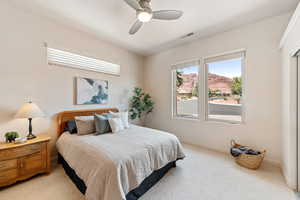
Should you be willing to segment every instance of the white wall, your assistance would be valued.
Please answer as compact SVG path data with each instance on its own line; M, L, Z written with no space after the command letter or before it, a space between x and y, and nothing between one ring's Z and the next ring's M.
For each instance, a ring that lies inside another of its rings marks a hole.
M297 185L297 120L297 101L297 60L293 56L300 47L300 3L297 9L292 18L281 43L282 69L282 169L288 184L291 188L296 189Z
M18 8L12 7L4 2L0 2L0 22L1 26L0 49L0 89L2 93L0 103L0 140L3 140L4 132L14 130L19 131L23 136L27 134L27 121L12 118L22 104L30 99L34 100L47 114L47 118L34 120L34 132L38 134L48 132L55 138L56 131L55 114L64 110L94 108L99 106L77 106L73 104L74 90L73 79L77 76L108 80L110 100L108 105L101 107L109 107L118 106L121 102L121 97L135 86L143 86L143 83L154 98L156 103L154 112L150 117L148 126L173 132L186 142L203 146L213 149L227 152L230 139L234 138L243 143L268 150L267 158L278 163L281 157L281 140L283 140L283 170L291 187L295 187L296 160L295 155L295 99L293 95L295 90L295 61L288 56L290 50L299 45L300 25L299 21L287 39L282 51L283 67L281 72L280 65L280 55L278 51L278 42L288 21L290 14L268 19L208 38L199 40L149 57L146 61L146 67L143 73L143 57L84 33L44 18L38 17ZM171 77L170 68L171 64L190 59L203 57L241 48L247 48L246 69L246 125L234 125L210 122L171 119ZM101 59L111 62L121 64L121 77L117 77L91 72L46 65L44 42L47 42L50 46ZM282 104L283 138L280 134L281 123L281 115L280 104ZM281 78L282 79L283 89L281 93Z
M0 41L0 89L1 93L0 108L0 140L4 140L3 134L7 131L19 130L22 135L27 135L28 123L26 120L17 120L13 118L18 109L22 104L31 99L38 104L47 115L46 119L37 119L33 121L34 133L38 134L46 132L55 137L56 131L55 114L65 110L74 109L86 109L99 107L101 106L78 106L73 104L74 92L74 77L78 76L105 80L109 80L109 103L100 107L115 107L122 103L121 99L130 94L126 94L128 90L132 90L135 86L143 87L143 57L135 54L94 37L57 23L50 20L33 15L17 8L14 8L2 1L0 4L0 22L1 26ZM46 65L46 52L43 43L46 42L52 47L63 49L84 55L90 56L121 65L121 76L119 77L92 72Z
M156 103L154 112L149 119L147 126L168 131L176 134L182 141L202 146L219 151L228 152L230 140L234 138L240 143L267 150L267 159L275 163L279 164L281 159L281 111L280 107L281 103L281 83L280 54L278 48L278 44L291 14L284 14L284 15L266 19L262 21L207 38L198 40L188 44L162 52L158 54L151 56L146 59L144 76L145 78L145 88L153 97ZM246 124L238 125L214 122L207 122L203 120L204 111L202 105L202 120L198 121L193 120L171 119L171 91L172 87L171 82L171 65L182 61L209 56L243 48L247 49L245 76L245 90Z

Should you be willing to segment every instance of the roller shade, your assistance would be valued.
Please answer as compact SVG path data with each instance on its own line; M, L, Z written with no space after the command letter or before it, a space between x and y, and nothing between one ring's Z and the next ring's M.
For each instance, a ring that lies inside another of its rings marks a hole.
M199 60L192 60L194 61L189 61L173 65L172 66L172 70L175 70L183 68L195 66L199 66Z
M109 74L114 75L120 75L120 65L111 63L97 59L84 56L52 48L47 47L47 56L48 64L69 67L79 69L92 71Z
M217 56L206 58L204 59L206 60L204 60L206 64L208 63L212 63L220 61L230 60L234 59L243 58L245 57L245 51L241 51L239 52L223 55Z

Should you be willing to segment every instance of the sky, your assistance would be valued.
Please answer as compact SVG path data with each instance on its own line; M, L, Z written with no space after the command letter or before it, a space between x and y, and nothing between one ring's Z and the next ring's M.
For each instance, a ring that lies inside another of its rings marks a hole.
M231 78L236 77L240 77L241 75L241 62L242 62L241 58L236 59L217 62L208 64L209 72L210 73L219 75Z
M177 70L178 71L182 72L184 74L188 74L197 73L198 71L198 67L196 66L192 66L190 67L189 67Z
M209 72L215 74L231 78L236 77L240 77L241 75L241 58L237 58L239 59L235 59L218 62L208 64ZM182 70L183 74L197 73L198 72L198 68L196 66L192 66L192 67L185 68Z

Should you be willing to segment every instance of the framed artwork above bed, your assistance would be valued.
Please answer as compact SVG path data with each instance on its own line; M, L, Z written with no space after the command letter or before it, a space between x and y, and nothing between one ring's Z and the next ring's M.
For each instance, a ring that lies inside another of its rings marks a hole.
M101 104L107 104L108 100L108 81L102 80L93 79L87 78L77 77L75 78L76 90L75 103L78 105L82 105Z

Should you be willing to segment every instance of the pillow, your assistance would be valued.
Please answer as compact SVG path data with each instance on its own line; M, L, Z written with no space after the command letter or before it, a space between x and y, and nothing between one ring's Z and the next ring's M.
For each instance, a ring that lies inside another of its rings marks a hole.
M75 120L77 128L78 135L85 135L93 133L95 133L96 129L95 130L94 116L81 116L79 117L75 117Z
M107 133L111 133L112 131L108 120L109 116L107 114L97 115L97 113L94 117L95 123L96 132L95 135L98 135Z
M111 111L109 111L110 114L115 117L121 118L121 120L123 124L124 128L127 128L125 129L129 128L128 115L128 111L124 112L120 112L116 113Z
M113 133L116 133L121 131L125 129L124 128L121 118L117 117L113 117L115 118L108 118L109 123Z
M75 120L69 120L66 122L66 126L64 130L65 131L67 131L71 133L72 134L77 134L77 128Z

